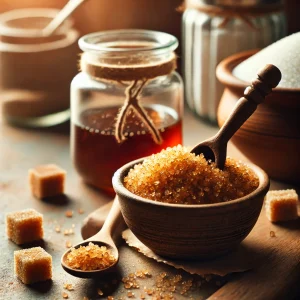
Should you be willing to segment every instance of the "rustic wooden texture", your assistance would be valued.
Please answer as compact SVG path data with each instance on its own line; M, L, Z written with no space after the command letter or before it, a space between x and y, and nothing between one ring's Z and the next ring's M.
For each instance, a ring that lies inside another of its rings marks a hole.
M69 145L68 126L50 131L34 131L12 128L1 124L0 131L0 250L0 299L14 300L19 298L29 300L42 299L62 299L63 283L74 283L75 290L69 293L69 299L81 300L85 295L93 299L101 299L97 294L97 287L102 287L113 278L120 277L140 269L148 269L155 276L161 272L167 272L173 274L181 273L185 279L190 279L189 275L149 259L126 246L123 242L119 242L120 259L118 272L101 280L79 279L69 275L60 267L60 259L65 250L65 243L67 239L75 244L81 241L80 227L83 220L89 213L113 199L83 184L73 169L69 153ZM4 217L6 212L33 207L45 215L45 235L44 247L53 256L54 274L52 282L30 286L25 286L13 276L13 251L21 248L6 239ZM261 241L268 240L268 246L272 251L272 256L277 257L277 260L270 262L271 268L268 267L268 260L260 267L266 265L265 272L269 273L263 277L259 277L256 272L252 271L236 276L231 276L223 280L230 280L228 286L231 291L232 285L236 286L237 291L241 291L242 286L238 288L240 278L246 278L245 292L255 294L255 297L243 299L273 299L264 297L268 291L274 290L273 279L275 278L276 285L274 293L279 290L278 299L296 299L300 297L299 279L299 259L294 257L299 249L299 245L294 240L290 241L283 240L287 232L293 236L298 232L299 228L289 229L266 222L263 228ZM66 186L66 196L50 200L38 201L30 195L27 179L27 170L36 165L50 162L56 163L68 171ZM215 134L218 129L200 122L187 112L184 123L184 140L186 145L192 145ZM193 292L194 299L206 299L219 288L215 279ZM62 230L70 228L72 224L76 224L74 236L65 236L61 233L55 233L55 220L62 225ZM115 287L105 294L107 296L111 294L117 297L124 294L123 285L118 283ZM237 149L230 144L228 153L232 156L241 156ZM293 187L284 184L273 182L271 186L273 189ZM66 218L64 214L69 208L74 210L74 218ZM151 277L141 284L151 287L155 279ZM239 299L233 292L222 298L232 300ZM269 232L270 228L275 228L276 238L269 239ZM81 215L77 213L77 208L83 208L85 213ZM285 297L290 290L293 296ZM262 298L260 295L262 283L263 287ZM176 299L187 299L177 295ZM281 247L275 247L277 242ZM140 290L135 290L137 296ZM286 248L282 254L282 248ZM217 298L221 294L215 294ZM260 286L257 290L255 285ZM300 224L296 223L290 227ZM274 266L274 271L270 270Z
M132 5L138 2L134 0L103 1L102 2L95 0L91 3L87 4L83 13L89 17L85 20L79 12L77 13L75 18L79 28L85 32L108 29L113 26L117 28L125 27L138 21L140 28L146 28L149 23L158 28L162 26L159 24L168 21L165 30L169 28L175 33L179 35L180 27L180 15L170 9L169 10L167 18L159 18L157 12L171 5L175 7L179 6L184 1L180 0L174 0L154 1L142 0L138 1L139 8L144 6L147 14L143 13L137 14L135 10L132 10ZM30 7L51 7L62 8L67 2L67 0L5 0L0 2L0 12L17 8ZM289 34L300 30L300 23L299 16L300 2L297 0L284 0L287 17ZM132 12L127 12L120 19L120 12L124 13L124 4L129 6ZM110 11L116 12L117 16L114 18L110 17ZM95 19L90 18L90 14L97 15ZM128 14L135 17L129 18ZM157 4L162 5L162 7L158 7ZM158 9L155 11L155 6Z
M258 222L254 228L249 237L251 241L254 251L260 253L261 264L258 268L234 277L223 287L208 299L213 300L237 299L241 300L256 299L266 299L270 300L277 299L299 299L300 295L299 283L300 273L300 219L275 225L268 221L263 210ZM270 231L274 231L276 236L270 238Z
M300 161L299 157L300 145L300 120L299 116L300 106L300 89L276 88L257 109L256 111L235 134L232 139L233 143L252 161L264 169L271 177L289 182L300 183ZM224 60L219 66L217 70L217 75L220 80L226 87L219 106L218 115L218 122L220 126L225 122L247 84L233 76L231 72L236 65L251 55L255 53L253 50L234 55Z
M106 283L139 270L148 269L154 277L141 282L141 286L152 287L155 283L155 276L161 272L166 272L171 275L182 274L186 280L192 277L185 272L180 272L171 267L154 262L126 246L122 241L118 241L120 258L117 272L100 280L82 279L76 278L68 274L62 269L60 260L62 255L67 249L65 245L68 240L74 245L82 241L81 234L81 223L87 215L96 209L112 200L112 196L107 196L84 184L74 170L70 157L68 124L59 128L43 131L19 129L0 124L0 254L0 299L13 300L20 298L28 300L45 299L57 300L62 299L63 283L72 283L76 289L69 293L69 299L81 300L85 295L92 299L105 299L109 295L120 296L125 294L123 284L119 282L115 286L105 293L105 297L97 296L97 287L103 288ZM45 237L42 245L53 257L53 280L49 282L28 286L23 285L13 274L13 251L22 249L7 239L5 232L5 213L26 208L33 208L44 214L44 221ZM44 164L52 162L67 170L66 191L66 196L60 197L54 199L38 200L31 196L27 179L28 169L40 164ZM187 134L190 128L198 127L202 129L200 135L197 132L197 139L206 138L217 129L201 124L196 120L189 114L187 119L189 123L184 129ZM219 288L216 284L216 280L204 284L201 288L193 292L195 299L202 297L206 298ZM64 236L63 231L70 228L75 223L75 234L70 236ZM70 218L65 217L65 211L74 209L74 216ZM55 233L55 225L60 223L62 233ZM82 207L86 213L80 214L76 211ZM137 300L141 290L135 290ZM178 294L176 299L187 299Z

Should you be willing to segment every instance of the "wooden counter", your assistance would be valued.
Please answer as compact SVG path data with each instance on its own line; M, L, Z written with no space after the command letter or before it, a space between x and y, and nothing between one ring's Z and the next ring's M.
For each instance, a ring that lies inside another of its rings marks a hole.
M186 279L194 278L188 274L162 264L157 263L147 258L126 246L124 242L120 241L120 257L119 272L100 280L88 280L75 278L64 272L60 265L60 257L66 249L66 241L70 241L74 244L81 240L80 229L82 220L93 210L108 202L111 198L85 185L73 169L69 153L69 139L68 126L50 130L30 130L14 128L1 123L0 140L0 260L0 299L63 299L62 293L67 292L70 299L81 299L85 296L91 299L101 299L97 292L97 287L106 292L102 299L112 294L118 300L121 296L126 299L126 292L120 279L124 276L139 270L147 269L152 273L153 277L141 282L141 288L134 291L136 296L132 299L138 299L143 286L154 287L156 275L164 271L171 275L180 274ZM194 281L201 281L201 287L197 287L186 296L182 296L177 293L175 299L208 299L226 299L230 300L239 299L300 299L300 287L299 283L300 273L300 223L296 222L290 229L285 228L281 230L299 232L299 240L286 245L281 242L280 246L290 250L290 257L284 257L271 265L272 270L268 265L256 270L222 278L213 278L209 283L195 276ZM21 248L6 238L5 229L5 213L26 208L34 208L44 214L45 239L42 245L53 257L53 280L49 282L27 286L14 277L13 270L13 251ZM66 196L58 198L52 201L39 201L31 196L27 180L27 170L37 164L56 163L68 171L66 187ZM184 127L185 145L191 145L212 135L216 132L217 128L205 124L194 118L192 114L186 112ZM65 236L62 230L72 228L75 224L75 235ZM72 283L75 290L69 292L63 289L63 283ZM240 156L239 152L231 145L228 153L232 156ZM73 210L75 215L71 218L67 218L64 213L68 210ZM272 183L272 188L287 188L285 184ZM56 225L60 225L62 232L58 234L55 230ZM83 209L85 214L79 214L77 209ZM280 250L275 253L280 259ZM263 222L264 226L270 225Z

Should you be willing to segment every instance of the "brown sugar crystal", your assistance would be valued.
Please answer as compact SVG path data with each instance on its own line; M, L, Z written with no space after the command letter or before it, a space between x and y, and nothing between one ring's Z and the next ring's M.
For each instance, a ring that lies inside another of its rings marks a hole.
M94 270L101 270L106 268L112 265L116 262L116 258L112 255L111 251L104 246L99 246L94 244L90 242L87 246L81 246L78 248L72 248L70 252L67 256L67 262L68 266L74 269L77 269L85 271Z
M277 190L268 192L265 198L265 206L267 218L272 222L285 221L296 219L298 218L297 208L298 198L296 191L292 189L286 190Z
M33 195L39 199L55 196L59 195L64 193L64 189L66 173L63 169L53 164L46 165L41 165L29 170L29 181L31 190Z
M67 293L65 292L63 292L62 295L63 299L68 299L69 297Z
M43 237L43 215L39 213L33 209L27 209L17 212L13 212L6 215L6 229L8 238L10 239L18 245L27 243L42 239Z
M35 247L33 248L20 250L14 252L14 267L15 273L20 280L25 284L29 284L42 281L45 281L52 278L52 259L51 255L46 252L45 250L40 247Z
M71 210L69 210L65 212L65 216L69 218L72 218L73 217L73 213L75 213Z
M142 164L135 165L124 179L125 187L134 194L149 199L162 202L178 204L209 204L233 200L244 196L254 191L258 186L259 182L255 173L246 165L231 158L227 158L224 170L218 169L214 163L208 163L202 154L198 156L190 152L179 144L178 146L164 150L145 159Z

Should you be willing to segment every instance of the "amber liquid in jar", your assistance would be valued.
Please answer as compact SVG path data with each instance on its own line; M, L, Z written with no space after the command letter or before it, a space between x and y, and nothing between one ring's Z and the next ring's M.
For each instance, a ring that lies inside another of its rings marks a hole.
M182 121L179 119L176 111L168 107L161 105L153 105L145 108L149 116L160 132L163 140L162 144L156 144L153 139L147 128L139 118L131 111L129 111L123 131L127 139L121 143L117 143L114 134L116 118L120 107L98 108L92 108L82 112L77 123L72 123L72 139L73 159L76 170L86 182L102 190L109 192L113 192L112 185L112 177L115 171L122 166L130 161L156 153L168 147L172 147L182 143Z

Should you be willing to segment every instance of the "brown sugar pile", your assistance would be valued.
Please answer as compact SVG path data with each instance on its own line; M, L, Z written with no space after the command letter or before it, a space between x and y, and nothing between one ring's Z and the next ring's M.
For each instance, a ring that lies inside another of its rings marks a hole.
M137 195L145 198L161 202L179 204L209 204L230 201L244 196L255 190L258 186L259 182L257 177L253 171L244 164L231 158L227 158L224 170L218 169L213 163L209 164L202 154L198 156L189 152L186 148L179 145L178 146L164 150L145 159L142 164L135 165L124 179L125 186L128 190Z
M112 255L111 251L104 246L101 247L90 242L87 246L81 246L78 248L72 248L70 252L67 256L67 262L68 266L74 269L77 269L85 271L94 270L101 270L106 268L112 265L116 262L116 258Z

